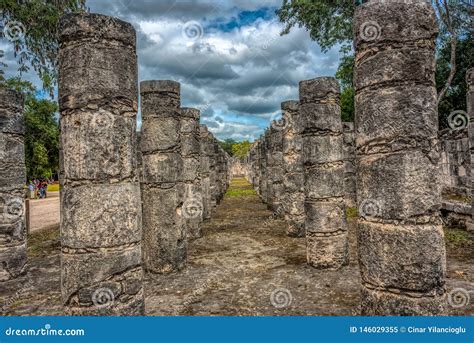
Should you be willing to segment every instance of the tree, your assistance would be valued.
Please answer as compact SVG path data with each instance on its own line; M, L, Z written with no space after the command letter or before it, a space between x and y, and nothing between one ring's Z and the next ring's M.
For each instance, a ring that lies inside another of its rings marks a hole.
M252 144L248 141L247 140L245 141L239 142L234 144L232 147L233 156L235 156L239 158L243 158L247 155L250 150Z
M284 0L281 8L276 12L281 22L285 24L282 34L287 34L295 26L304 27L308 30L312 39L316 41L324 52L337 45L341 46L340 51L342 56L340 66L336 75L342 85L341 104L345 103L342 112L343 118L349 118L353 116L349 103L354 90L349 90L352 80L353 61L352 42L352 20L356 6L353 0L328 1L294 0ZM457 47L458 41L467 36L474 25L474 7L468 1L432 0L437 15L440 28L439 42L438 46L449 47L449 58L444 67L447 68L443 74L444 79L439 78L437 83L439 92L438 103L454 89L460 87L460 83L456 83L456 68L459 50ZM467 60L472 66L472 59L465 58L468 56L461 55L461 60ZM358 5L366 0L358 0Z
M474 56L474 32L461 37L457 43L456 48L456 61L455 59L456 69L452 77L452 85L446 91L445 95L438 106L439 110L440 128L448 128L447 119L450 113L456 110L461 110L466 111L466 94L467 90L466 79L466 72L473 66ZM450 63L451 65L451 47L448 41L441 48L438 54L436 76L437 88L439 92L444 86L451 72Z
M51 177L58 173L59 167L59 127L57 119L58 106L56 102L44 99L38 99L36 96L36 89L30 82L22 80L18 78L13 78L5 81L2 86L14 89L25 94L25 160L28 179L36 178Z
M42 81L44 89L48 91L52 94L57 78L58 34L58 22L62 15L66 13L86 10L85 4L87 0L0 0L0 9L1 13L0 18L0 31L2 35L10 41L13 46L15 57L20 66L19 69L20 75L29 70L31 65Z
M231 139L227 139L223 141L219 141L219 144L224 151L226 151L231 157L233 154L233 145L237 143L235 140Z

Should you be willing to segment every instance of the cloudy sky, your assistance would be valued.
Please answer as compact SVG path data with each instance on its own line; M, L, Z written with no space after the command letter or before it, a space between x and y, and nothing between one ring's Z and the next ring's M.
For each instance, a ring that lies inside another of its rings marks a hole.
M280 102L298 98L298 81L319 76L334 75L339 62L337 47L324 55L317 44L311 40L306 30L295 28L289 35L279 36L282 26L274 12L281 6L282 0L217 0L88 0L87 4L91 11L118 17L133 24L137 31L137 47L139 66L139 80L169 79L181 82L182 106L200 108L202 120L219 139L232 138L238 140L258 138L270 121L280 116ZM15 75L16 69L10 46L2 41L0 49L6 50L7 76ZM40 85L34 74L30 73L26 78Z

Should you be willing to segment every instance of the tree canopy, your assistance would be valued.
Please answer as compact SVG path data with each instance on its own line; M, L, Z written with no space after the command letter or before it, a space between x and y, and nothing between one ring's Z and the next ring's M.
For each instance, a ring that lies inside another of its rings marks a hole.
M282 6L276 12L281 22L285 24L282 34L287 34L295 26L306 28L313 40L317 42L324 53L334 46L340 46L341 60L336 75L341 85L341 105L342 119L346 121L352 121L354 117L354 90L352 86L352 79L354 62L352 46L352 20L356 6L353 0L320 1L308 0L283 0ZM431 0L437 15L440 28L438 43L437 70L436 80L439 97L440 123L442 127L445 123L445 119L453 109L459 109L465 107L465 71L473 65L472 50L472 28L474 24L474 7L466 1ZM365 1L359 0L359 4Z
M29 82L16 78L6 80L3 86L16 90L25 94L25 159L27 175L27 179L40 178L49 178L58 174L59 168L59 127L57 119L58 106L56 102L45 99L36 98L36 88Z
M15 57L19 65L19 74L27 71L32 67L42 81L44 89L52 93L57 80L58 32L58 22L62 15L66 13L86 10L86 0L28 0L28 2L15 0L0 0L0 16L1 32L2 38L5 38L12 44Z

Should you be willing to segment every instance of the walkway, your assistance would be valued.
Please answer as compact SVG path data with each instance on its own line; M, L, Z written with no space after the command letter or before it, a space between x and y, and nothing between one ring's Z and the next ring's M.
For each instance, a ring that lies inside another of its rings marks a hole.
M242 179L234 179L225 198L215 211L211 220L204 223L204 237L189 243L188 266L183 272L162 276L146 275L146 315L358 315L359 293L359 275L355 251L355 218L349 219L351 259L350 265L338 271L323 271L307 266L305 262L305 238L296 239L285 236L285 224L283 220L274 219L247 182ZM38 230L29 237L30 274L26 281L16 281L0 287L0 306L8 304L5 313L13 315L61 315L60 286L59 233L57 229ZM474 291L474 276L473 253L474 241L471 236L462 248L455 248L448 244L448 269L447 290L462 287ZM450 309L450 314L465 315L474 314L474 300L469 305L460 309ZM454 231L449 234L466 235ZM453 241L462 239L457 236Z

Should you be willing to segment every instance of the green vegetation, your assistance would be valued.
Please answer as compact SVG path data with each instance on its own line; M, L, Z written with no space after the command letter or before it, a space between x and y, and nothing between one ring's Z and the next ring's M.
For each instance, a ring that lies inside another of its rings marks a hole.
M248 153L252 144L248 141L246 141L238 142L232 139L227 139L223 141L219 141L219 144L225 152L226 151L229 155L230 156L235 156L239 158L241 158L245 157Z
M340 46L341 60L336 76L341 83L341 113L343 121L354 121L354 90L352 84L354 61L352 42L353 37L352 20L356 6L353 0L330 1L284 0L280 9L276 12L281 22L285 24L282 34L287 34L294 26L303 27L308 30L311 37L321 48L324 53L334 46ZM432 0L432 3L436 10L440 29L438 44L436 82L439 95L439 112L440 128L447 128L447 118L453 110L466 110L466 86L465 77L467 69L474 65L474 34L472 30L474 23L474 8L466 2L454 1Z
M474 236L473 234L468 232L464 229L456 228L445 228L444 233L445 231L445 239L447 243L453 246L458 247L462 247L473 246L474 248Z
M57 183L53 184L49 184L47 190L49 192L56 192L60 190L60 185Z
M36 178L49 178L57 174L59 169L59 126L57 120L57 116L58 106L56 102L45 99L40 99L36 97L36 89L29 81L23 81L18 78L13 78L5 81L4 86L14 89L25 94L25 158L28 180Z
M48 91L52 94L54 86L57 82L57 70L56 70L58 51L58 22L62 15L66 13L84 11L86 10L86 0L63 0L59 1L41 0L28 0L26 5L24 1L12 0L0 0L0 7L3 14L0 18L0 22L6 37L13 46L16 60L19 65L19 72L23 73L29 70L31 65L42 81L44 89ZM3 73L0 73L0 82L4 81L3 77ZM6 65L0 64L0 68Z
M449 193L443 193L442 196L443 199L457 201L466 203L470 203L471 201L470 197L457 194Z
M239 197L256 196L257 194L256 192L248 182L243 178L237 178L233 179L230 186L227 191L225 195L225 197Z
M346 216L348 219L353 218L357 218L358 216L358 209L355 207L347 207L346 210Z

